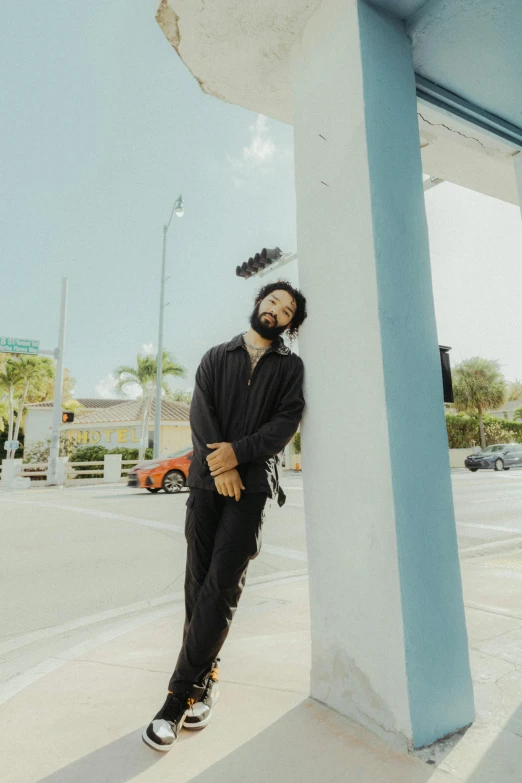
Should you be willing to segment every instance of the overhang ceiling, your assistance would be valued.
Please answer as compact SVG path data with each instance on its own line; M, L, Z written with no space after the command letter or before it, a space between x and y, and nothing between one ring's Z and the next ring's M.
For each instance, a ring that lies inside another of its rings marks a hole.
M156 18L166 36L197 80L204 91L221 99L288 123L292 123L291 68L291 48L321 0L215 0L161 0ZM479 109L522 129L522 48L520 41L522 26L522 0L369 0L371 4L403 20L412 42L415 72L426 80L464 99ZM518 203L512 160L520 147L485 133L456 117L418 100L423 166L425 172L513 203Z
M442 111L422 101L417 102L423 172L513 204L518 203L513 157L518 151L505 142Z

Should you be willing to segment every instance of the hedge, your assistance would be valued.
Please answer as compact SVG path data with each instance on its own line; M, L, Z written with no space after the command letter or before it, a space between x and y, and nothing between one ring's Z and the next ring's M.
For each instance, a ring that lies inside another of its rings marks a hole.
M480 435L478 417L462 413L458 414L446 414L446 424L449 448L470 448L475 440L475 445L480 446ZM522 443L522 422L508 420L484 415L484 425L486 444L516 442Z

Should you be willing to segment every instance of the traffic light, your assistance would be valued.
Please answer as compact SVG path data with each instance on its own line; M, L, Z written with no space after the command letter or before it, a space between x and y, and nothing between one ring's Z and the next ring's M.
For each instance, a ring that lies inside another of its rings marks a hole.
M239 266L236 267L236 276L242 277L247 279L270 266L275 261L279 260L282 255L281 249L277 247L273 249L262 248L264 249L260 253L256 253L254 257L250 257L248 261Z
M454 400L449 353L448 353L451 348L447 346L439 346L443 387L444 403L453 403Z
M65 423L72 423L74 420L74 413L72 412L63 412L62 415L62 422Z

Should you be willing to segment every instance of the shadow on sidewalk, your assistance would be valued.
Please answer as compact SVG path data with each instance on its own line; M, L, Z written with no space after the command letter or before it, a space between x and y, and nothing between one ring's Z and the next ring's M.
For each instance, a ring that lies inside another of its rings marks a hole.
M191 783L264 783L271 780L289 783L339 783L349 781L356 783L428 783L434 772L434 768L407 754L392 750L386 743L329 708L311 699L306 699L242 746L191 779Z
M522 779L522 703L515 711L502 729L497 727L495 739L491 742L491 735L485 737L483 754L469 774L463 779L468 783L519 783ZM518 672L518 686L521 697L520 671Z
M100 748L39 780L38 783L94 783L98 781L110 783L126 783L134 779L154 765L164 760L168 754L152 752L141 739L143 727L109 744Z

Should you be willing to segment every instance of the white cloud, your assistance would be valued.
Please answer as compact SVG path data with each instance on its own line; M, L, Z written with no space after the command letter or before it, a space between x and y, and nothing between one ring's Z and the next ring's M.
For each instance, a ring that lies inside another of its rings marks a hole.
M116 379L113 374L109 374L99 382L95 387L95 391L98 397L105 399L109 399L117 397L116 388Z
M95 392L99 398L106 399L113 399L121 396L117 393L116 384L116 378L111 372L95 386ZM128 384L125 388L125 396L130 399L134 399L140 395L141 395L141 389L139 385L134 383L132 384Z
M266 138L260 135L257 135L252 138L251 144L243 149L243 158L247 161L252 161L256 163L263 163L271 161L273 159L276 148L274 143L270 137Z
M280 157L284 159L287 155L287 149L278 150L270 134L267 118L259 113L254 123L249 126L250 143L244 147L240 156L236 157L228 156L227 160L230 167L238 173L245 174L251 171L265 174L271 171L271 165ZM239 188L244 184L244 180L237 176L233 175L232 180L234 187Z
M250 145L243 148L243 160L249 162L256 164L263 164L272 160L276 151L276 146L269 134L267 118L259 113L254 124L249 127L251 138Z
M143 344L141 350L142 355L151 356L155 356L157 352L157 351L153 342L152 342L148 344Z

